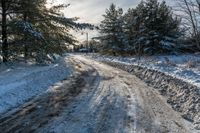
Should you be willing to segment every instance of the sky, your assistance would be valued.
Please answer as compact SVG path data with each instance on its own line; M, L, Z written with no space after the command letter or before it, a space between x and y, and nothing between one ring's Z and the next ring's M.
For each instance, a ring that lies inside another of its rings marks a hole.
M102 16L105 12L106 8L108 8L109 7L111 3L115 3L117 6L121 7L126 10L127 9L133 7L135 7L139 2L139 0L68 0L71 5L69 8L65 10L66 15L73 16L79 16L81 21L83 21L93 23L99 23L100 20L102 20ZM66 0L62 0L63 2Z
M70 6L66 9L63 11L66 17L77 17L81 18L78 20L81 22L85 22L93 24L98 25L103 18L102 16L105 12L106 8L109 8L110 4L112 3L116 4L117 7L120 7L124 9L125 12L128 8L132 8L137 6L137 4L142 0L52 0L53 2L57 4L61 3L70 4ZM77 38L81 41L85 40L86 36L85 38L84 34L78 33L74 33ZM93 31L87 31L85 32L89 32L89 38L91 38L97 35L97 32ZM170 4L175 0L166 0L168 4Z

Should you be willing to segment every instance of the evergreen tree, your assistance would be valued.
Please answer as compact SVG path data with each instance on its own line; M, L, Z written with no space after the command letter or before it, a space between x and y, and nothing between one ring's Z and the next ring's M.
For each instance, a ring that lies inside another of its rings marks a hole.
M143 47L143 52L146 53L150 54L159 53L171 53L176 51L176 41L179 36L179 27L180 21L176 18L173 17L173 14L170 7L165 4L164 0L161 4L156 0L147 0L145 4L145 8L142 11L143 21L144 19L143 26L142 35L139 40L140 41L141 39L144 43L145 42L142 47Z
M142 2L134 9L129 9L124 16L121 8L117 9L113 3L107 11L106 9L106 14L104 15L104 19L101 23L101 33L103 34L104 44L104 49L122 53L123 52L135 54L145 54L168 53L173 53L177 51L177 45L176 41L180 34L179 28L180 20L173 16L171 8L167 6L165 2L160 3L156 0L147 0Z
M55 54L61 54L67 51L67 44L74 44L77 40L73 35L69 33L70 30L74 30L86 28L90 28L93 27L89 24L83 23L77 23L78 18L69 18L65 17L61 10L69 6L63 4L50 7L52 8L47 8L46 3L47 5L47 0L33 0L29 1L21 0L9 0L13 2L9 8L9 12L11 17L5 26L9 25L10 26L5 28L8 33L9 29L9 35L7 34L6 35L10 37L6 37L8 39L13 38L8 43L13 45L9 47L13 54L21 55L23 51L25 58L29 57L33 57L39 62L41 62L46 59L46 58ZM7 41L5 41L2 43L6 45L8 50L8 45ZM3 46L3 51L9 51L5 49ZM3 8L0 9L3 13ZM8 19L8 12L6 17ZM2 30L4 34L5 30ZM3 5L5 3L2 3L1 6ZM2 23L4 17L2 18ZM1 28L3 29L3 24ZM7 59L8 57L4 58Z
M15 16L12 20L10 24L12 27L11 26L12 33L13 34L9 35L14 37L11 43L11 50L13 55L14 53L14 56L24 53L25 60L26 59L28 58L28 55L31 55L31 45L32 47L34 43L37 43L36 40L40 40L43 38L42 35L42 34L36 26L36 22L35 20L40 11L39 9L44 5L45 5L45 0L32 0L30 1L18 0L17 5L18 6L15 6L13 10L14 10Z
M126 46L127 42L126 37L123 30L124 26L123 15L123 9L121 8L116 9L116 6L113 4L112 3L109 9L106 9L106 13L103 15L104 19L101 23L100 28L100 30L103 36L102 41L103 39L104 45L104 49L105 51L110 50L114 53L113 54L124 51L126 48Z
M3 62L7 62L9 58L9 54L8 39L8 24L13 14L13 7L17 6L16 5L16 4L14 0L1 0L0 4L1 20L1 29L2 45L2 52ZM19 1L17 0L16 0L17 3Z
M128 9L127 13L124 16L125 26L124 30L127 36L128 36L128 41L130 46L130 53L135 54L141 54L141 44L145 43L143 41L145 37L143 33L144 27L144 23L143 23L145 8L143 0L136 8L137 9ZM143 36L143 39L140 37ZM138 39L139 38L141 39Z

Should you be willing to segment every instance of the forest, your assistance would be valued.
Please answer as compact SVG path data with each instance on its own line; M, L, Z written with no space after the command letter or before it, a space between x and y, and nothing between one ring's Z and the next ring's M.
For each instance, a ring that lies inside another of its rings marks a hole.
M73 30L77 30L82 29L86 27L91 27L91 25L84 23L77 23L78 17L70 18L65 17L61 10L68 7L70 4L65 4L53 5L50 7L47 6L47 0L1 0L0 6L1 14L1 51L2 61L6 62L22 58L26 60L33 59L37 62L42 62L46 60L50 57L53 58L54 54L60 54L65 53L67 49L67 45L71 44L75 44L77 41L73 35L68 31Z
M103 15L103 20L97 25L95 25L95 30L99 31L98 43L93 42L92 46L95 50L103 54L122 55L145 55L168 54L193 53L198 53L200 49L200 30L199 26L200 22L199 19L200 15L199 0L176 0L173 8L167 5L165 1L160 2L157 0L145 0L147 1L142 1L134 8L130 8L124 12L123 9L112 3L109 8L108 7ZM70 18L66 17L62 11L64 9L71 5L69 4L63 4L47 6L48 2L47 0L1 0L0 6L1 18L0 28L1 32L1 49L0 56L2 62L6 62L20 59L27 60L33 60L39 63L53 59L55 54L61 55L67 52L69 45L74 45L75 51L77 51L77 47L78 39L69 31L73 30L78 31L87 28L93 29L94 25L87 23L78 23L78 17Z
M200 23L199 18L200 14L198 1L176 0L176 6L173 8L167 5L165 1L159 2L155 0L140 1L142 2L135 8L130 8L127 12L123 13L123 9L118 7L114 3L107 9L105 14L103 15L104 19L101 23L100 27L100 31L102 34L101 38L102 44L104 44L102 48L105 53L116 54L135 55L144 55L167 54L171 54L192 53L199 52L200 46L200 40L199 25Z

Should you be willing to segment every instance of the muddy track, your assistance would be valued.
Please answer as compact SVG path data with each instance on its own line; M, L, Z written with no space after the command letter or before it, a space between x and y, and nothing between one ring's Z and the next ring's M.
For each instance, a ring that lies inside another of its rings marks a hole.
M0 132L3 133L32 133L30 132L39 133L193 133L184 123L184 121L180 115L171 108L168 105L161 96L141 80L126 72L90 59L77 55L71 57L71 61L78 72L76 76L62 82L62 85L53 89L49 92L44 94L25 104L16 111L7 113L0 118Z
M89 74L94 72L94 70L91 70L86 72L82 71L81 73L75 75L75 76L61 82L62 85L58 87L54 87L50 92L47 92L35 98L29 102L14 110L2 115L2 117L0 117L0 133L28 133L35 132L35 131L51 121L53 119L59 116L62 112L64 107L65 107L83 90L86 85L85 77L92 77Z

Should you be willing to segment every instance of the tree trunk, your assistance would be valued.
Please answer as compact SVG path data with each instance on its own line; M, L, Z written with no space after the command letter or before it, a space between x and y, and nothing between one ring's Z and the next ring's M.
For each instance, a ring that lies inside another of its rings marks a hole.
M8 56L8 49L7 34L7 17L6 10L7 12L6 5L6 0L1 0L2 8L2 48L3 62L7 62L9 57Z
M24 57L26 61L28 58L28 48L27 44L24 44ZM27 15L28 14L24 13L24 21L27 22ZM27 40L27 35L26 34L24 35L25 41L26 43Z
M198 37L199 36L198 33L199 35L198 30L197 28L198 28L195 24L194 16L192 14L191 7L190 9L189 4L187 0L184 0L185 4L187 8L187 12L188 11L192 26L195 37L196 45L199 51L200 49L200 41Z

